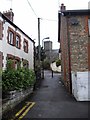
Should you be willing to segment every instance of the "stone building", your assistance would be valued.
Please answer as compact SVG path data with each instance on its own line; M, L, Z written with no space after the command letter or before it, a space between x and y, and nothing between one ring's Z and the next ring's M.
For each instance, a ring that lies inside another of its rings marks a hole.
M66 7L62 4L58 13L58 21L59 19L58 26L58 41L60 42L61 52L61 58L62 62L61 63L62 79L68 91L73 94L75 98L79 101L86 101L90 100L90 94L89 96L90 90L90 81L89 83L90 77L89 79L90 73L90 10L66 10Z
M44 41L44 50L46 55L46 59L51 63L57 59L59 58L59 50L57 49L52 49L52 41Z
M13 23L14 14L11 9L10 10L3 13L0 13L0 70L3 67L4 70L6 68L7 60L12 60L13 62L13 67L16 68L18 67L18 65L25 67L31 68L34 69L34 52L35 42L23 31L17 26Z

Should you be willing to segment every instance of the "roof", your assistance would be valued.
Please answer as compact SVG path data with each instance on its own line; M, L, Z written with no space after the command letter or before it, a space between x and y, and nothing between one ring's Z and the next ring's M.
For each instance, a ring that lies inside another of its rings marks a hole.
M70 15L68 16L75 15L90 15L90 9L84 9L80 10L66 10L62 12L64 15L65 16ZM59 13L61 14L60 11Z
M30 38L27 34L16 25L6 17L5 18L5 14L4 16L0 11L0 16L10 24L15 28L17 29L21 32L29 39L34 43L36 42Z

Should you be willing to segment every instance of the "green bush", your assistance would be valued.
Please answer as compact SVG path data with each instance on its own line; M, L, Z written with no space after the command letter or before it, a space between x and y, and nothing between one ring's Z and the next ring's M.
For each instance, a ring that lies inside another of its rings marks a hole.
M46 58L43 62L43 68L46 69L50 69L50 63Z
M16 70L14 69L10 70L12 69L8 70L10 69L6 69L6 70L2 72L2 88L3 92L5 92L13 90L27 89L28 87L34 85L36 79L34 71L30 69L24 68L20 68Z
M7 70L13 70L14 69L13 64L13 60L9 59L11 60L7 60Z
M56 65L57 67L61 65L61 60L59 59L56 60Z

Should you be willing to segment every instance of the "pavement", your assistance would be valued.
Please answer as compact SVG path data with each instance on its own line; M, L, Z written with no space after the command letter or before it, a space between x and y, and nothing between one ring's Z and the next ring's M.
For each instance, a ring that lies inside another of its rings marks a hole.
M18 116L16 119L15 116L17 112L17 115L20 114L19 117L21 116L21 119L24 120L31 120L37 118L83 118L88 119L88 110L89 102L77 102L73 96L68 93L60 79L60 73L53 73L53 78L51 71L45 71L44 73L45 77L44 81L43 79L40 86L34 91L32 95L30 95L22 102L13 109L12 110L8 112L8 114L3 115L3 120L7 119L5 120L11 120L12 117L12 120L18 120ZM22 112L24 113L20 113L20 109L22 111L25 107L26 105L26 109Z

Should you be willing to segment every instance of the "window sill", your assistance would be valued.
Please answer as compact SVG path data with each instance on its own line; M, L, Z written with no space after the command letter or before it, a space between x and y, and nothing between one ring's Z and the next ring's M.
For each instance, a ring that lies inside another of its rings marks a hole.
M9 43L8 42L9 45L14 46L16 45Z

